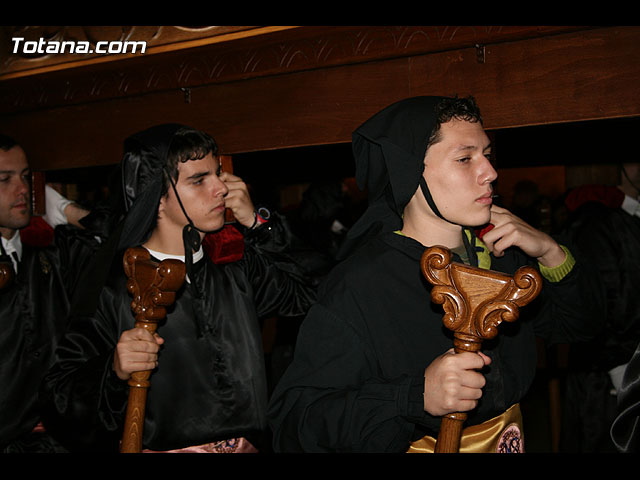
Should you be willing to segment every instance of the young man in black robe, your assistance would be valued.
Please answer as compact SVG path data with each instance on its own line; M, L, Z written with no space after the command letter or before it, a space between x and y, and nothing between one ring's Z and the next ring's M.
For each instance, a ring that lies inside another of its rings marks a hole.
M152 369L143 430L144 451L244 452L262 450L266 423L267 387L258 319L267 315L297 316L304 313L315 298L315 292L295 263L287 255L289 237L282 219L274 212L267 223L257 216L246 185L239 178L222 171L215 141L207 134L181 125L169 124L154 127L127 138L121 166L126 217L98 255L86 296L74 307L68 329L57 351L57 361L43 384L43 400L48 408L44 422L71 451L118 451L124 421L128 390L127 380L133 372ZM142 245L156 261L174 257L186 263L186 280L155 335L136 327L121 257L127 247ZM206 233L223 229L226 209L231 209L244 234L244 251L240 260L215 264L200 245Z
M62 226L55 231L41 219L32 216L31 201L31 173L27 157L21 146L12 138L0 134L0 260L8 272L0 288L0 452L56 452L65 450L42 427L40 410L37 402L40 383L52 360L55 346L64 329L69 309L69 297L77 276L74 264L86 258L93 240L74 227ZM73 218L78 219L87 212L60 196L49 198L51 191L47 191L48 213L58 217L58 222L68 223L67 214L74 210Z
M567 355L567 367L564 379L562 425L559 447L562 453L601 453L618 451L625 442L610 436L610 428L618 413L617 402L629 404L629 387L636 382L630 381L623 387L624 374L640 343L640 299L636 291L640 278L640 205L638 201L640 180L640 164L620 164L621 183L617 186L585 185L571 189L565 197L564 204L569 213L565 233L582 253L589 258L596 269L606 291L605 330L591 341L571 345ZM619 422L616 432L622 432Z
M463 434L460 451L511 451L524 449L519 403L531 384L536 371L536 334L550 341L585 338L599 326L599 291L569 249L492 203L492 182L498 177L490 160L491 144L482 127L479 111L472 99L418 97L397 102L371 118L355 131L353 141L358 186L368 188L369 208L349 232L344 250L352 254L331 273L301 328L292 363L273 393L269 414L276 452L432 452L443 415L452 412L468 412L467 427L472 427L474 435ZM428 246L443 245L453 251L455 261L512 274L524 264L538 265L545 280L541 295L533 303L521 309L519 321L501 325L498 337L483 343L482 352L453 354L451 333L442 325L443 309L430 301L430 285L421 273L420 258ZM494 226L479 240L473 227Z

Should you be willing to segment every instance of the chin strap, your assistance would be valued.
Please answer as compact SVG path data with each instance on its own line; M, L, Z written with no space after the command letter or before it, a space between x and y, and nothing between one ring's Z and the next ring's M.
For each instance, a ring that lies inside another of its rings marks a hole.
M198 229L188 215L182 203L179 195L177 191L175 183L166 168L163 169L166 175L169 180L180 207L188 222L188 224L184 226L182 231L183 243L185 251L185 259L186 271L191 283L195 287L193 290L194 295L199 298L202 296L202 290L197 280L193 274L193 253L201 247L201 239L199 232L207 234L202 230Z
M478 261L477 252L483 249L475 246L475 241L476 235L474 229L462 226L461 234L463 243L471 265L477 267L478 265ZM425 178L421 175L419 183L423 194L429 206L435 215L445 221L454 225L461 226L459 225L454 223L445 218L440 212L435 203L427 185ZM469 231L469 236L464 232Z
M444 220L450 223L452 223L443 216L440 212L435 203L428 187L425 180L424 176L420 176L420 186L423 194L429 206L435 215Z
M185 261L186 273L190 281L191 291L196 300L204 298L204 291L197 276L193 274L193 253L198 250L201 246L202 241L199 232L207 233L197 228L188 215L182 203L175 184L165 167L164 170L170 182L181 209L187 220L188 224L184 226L182 231L183 243L185 251ZM195 301L192 305L196 313L194 320L197 328L197 335L200 339L208 328L200 301Z
M180 207L188 222L188 227L191 227L191 229L199 232L208 233L196 227L193 222L188 215L182 203L179 195L177 191L175 183L173 179L165 167L162 167L167 177L168 178ZM196 247L195 245L195 250L199 249L200 241L198 240Z

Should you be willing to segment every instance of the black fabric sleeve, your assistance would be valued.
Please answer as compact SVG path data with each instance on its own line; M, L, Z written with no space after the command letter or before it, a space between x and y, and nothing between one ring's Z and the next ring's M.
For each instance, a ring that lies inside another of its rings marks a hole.
M300 251L301 245L291 231L285 219L274 212L268 222L254 229L247 230L245 234L245 254L243 260L247 269L247 273L255 292L255 302L259 318L274 314L290 317L305 315L309 308L316 300L317 285L301 263L296 260L296 252Z
M416 423L429 424L436 429L440 420L429 416L423 409L424 378L408 375L390 379L381 378L375 370L375 361L357 332L325 307L317 303L311 310L300 331L294 362L276 388L271 401L269 415L274 436L274 449L279 452L404 452L413 438Z
M535 324L535 332L549 344L580 342L594 338L605 326L606 319L605 296L604 288L597 271L570 241L563 242L575 258L576 262L572 270L561 280L557 282L552 282L545 279L537 308Z
M61 342L57 350L57 360L46 376L41 389L40 395L43 423L49 431L72 451L117 451L126 407L128 387L126 382L118 379L112 367L113 354L118 336L118 326L108 319L118 318L118 314L113 311L118 302L106 290L101 300L99 312L93 317L79 317L73 319L68 333Z

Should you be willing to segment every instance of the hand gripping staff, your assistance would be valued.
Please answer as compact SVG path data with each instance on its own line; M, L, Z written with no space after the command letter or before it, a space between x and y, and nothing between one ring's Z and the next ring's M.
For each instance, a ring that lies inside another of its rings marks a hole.
M520 267L513 276L499 272L472 267L458 263L451 263L451 252L446 247L434 246L425 251L421 260L422 273L433 286L431 293L431 301L444 306L443 324L454 333L454 349L456 353L479 351L483 340L494 338L498 333L498 327L503 321L512 322L519 317L519 308L529 303L539 294L542 287L542 280L538 271L530 266ZM443 416L440 430L435 448L435 453L458 453L463 424L467 417L467 413L451 413Z
M150 254L146 249L139 247L127 249L123 258L124 269L128 278L127 287L129 291L133 296L131 307L135 317L135 327L144 328L153 334L157 330L157 325L166 315L166 307L172 305L175 300L175 292L181 288L185 278L185 264L178 260L168 259L158 263L150 259ZM147 392L151 370L132 373L128 383L130 387L124 429L121 445L121 453L137 453L141 451Z

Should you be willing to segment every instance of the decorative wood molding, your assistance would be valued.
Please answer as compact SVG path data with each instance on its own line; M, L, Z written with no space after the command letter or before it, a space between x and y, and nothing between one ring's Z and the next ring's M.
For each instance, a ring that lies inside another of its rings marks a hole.
M58 70L127 58L134 58L143 54L150 55L257 35L289 27L220 26L48 26L0 26L0 47L0 79L16 78ZM135 53L111 54L71 52L72 47L77 48L85 44L94 51L99 42L144 42L145 46L144 53L139 47ZM42 46L34 52L32 48L25 52L25 42L42 42ZM53 42L57 45L63 42L69 42L61 52L53 45L47 48L49 42Z
M204 85L224 83L265 76L431 53L465 47L470 47L579 30L590 27L488 26L426 26L254 27L146 27L2 27L3 37L0 42L0 54L12 48L11 38L20 35L33 41L40 38L55 40L70 39L89 42L130 40L148 42L147 54L102 56L92 55L43 55L29 57L10 54L0 67L0 110L7 113L78 104L176 89L189 89Z
M131 59L111 61L0 81L0 131L17 138L28 153L33 170L51 170L115 164L120 160L124 138L157 122L180 122L211 133L225 155L350 142L353 130L378 110L395 101L415 95L474 95L482 109L485 127L490 130L536 125L640 116L640 94L635 86L640 78L640 27L494 27L306 26L243 36L215 43ZM301 159L300 168L305 168L305 159Z

